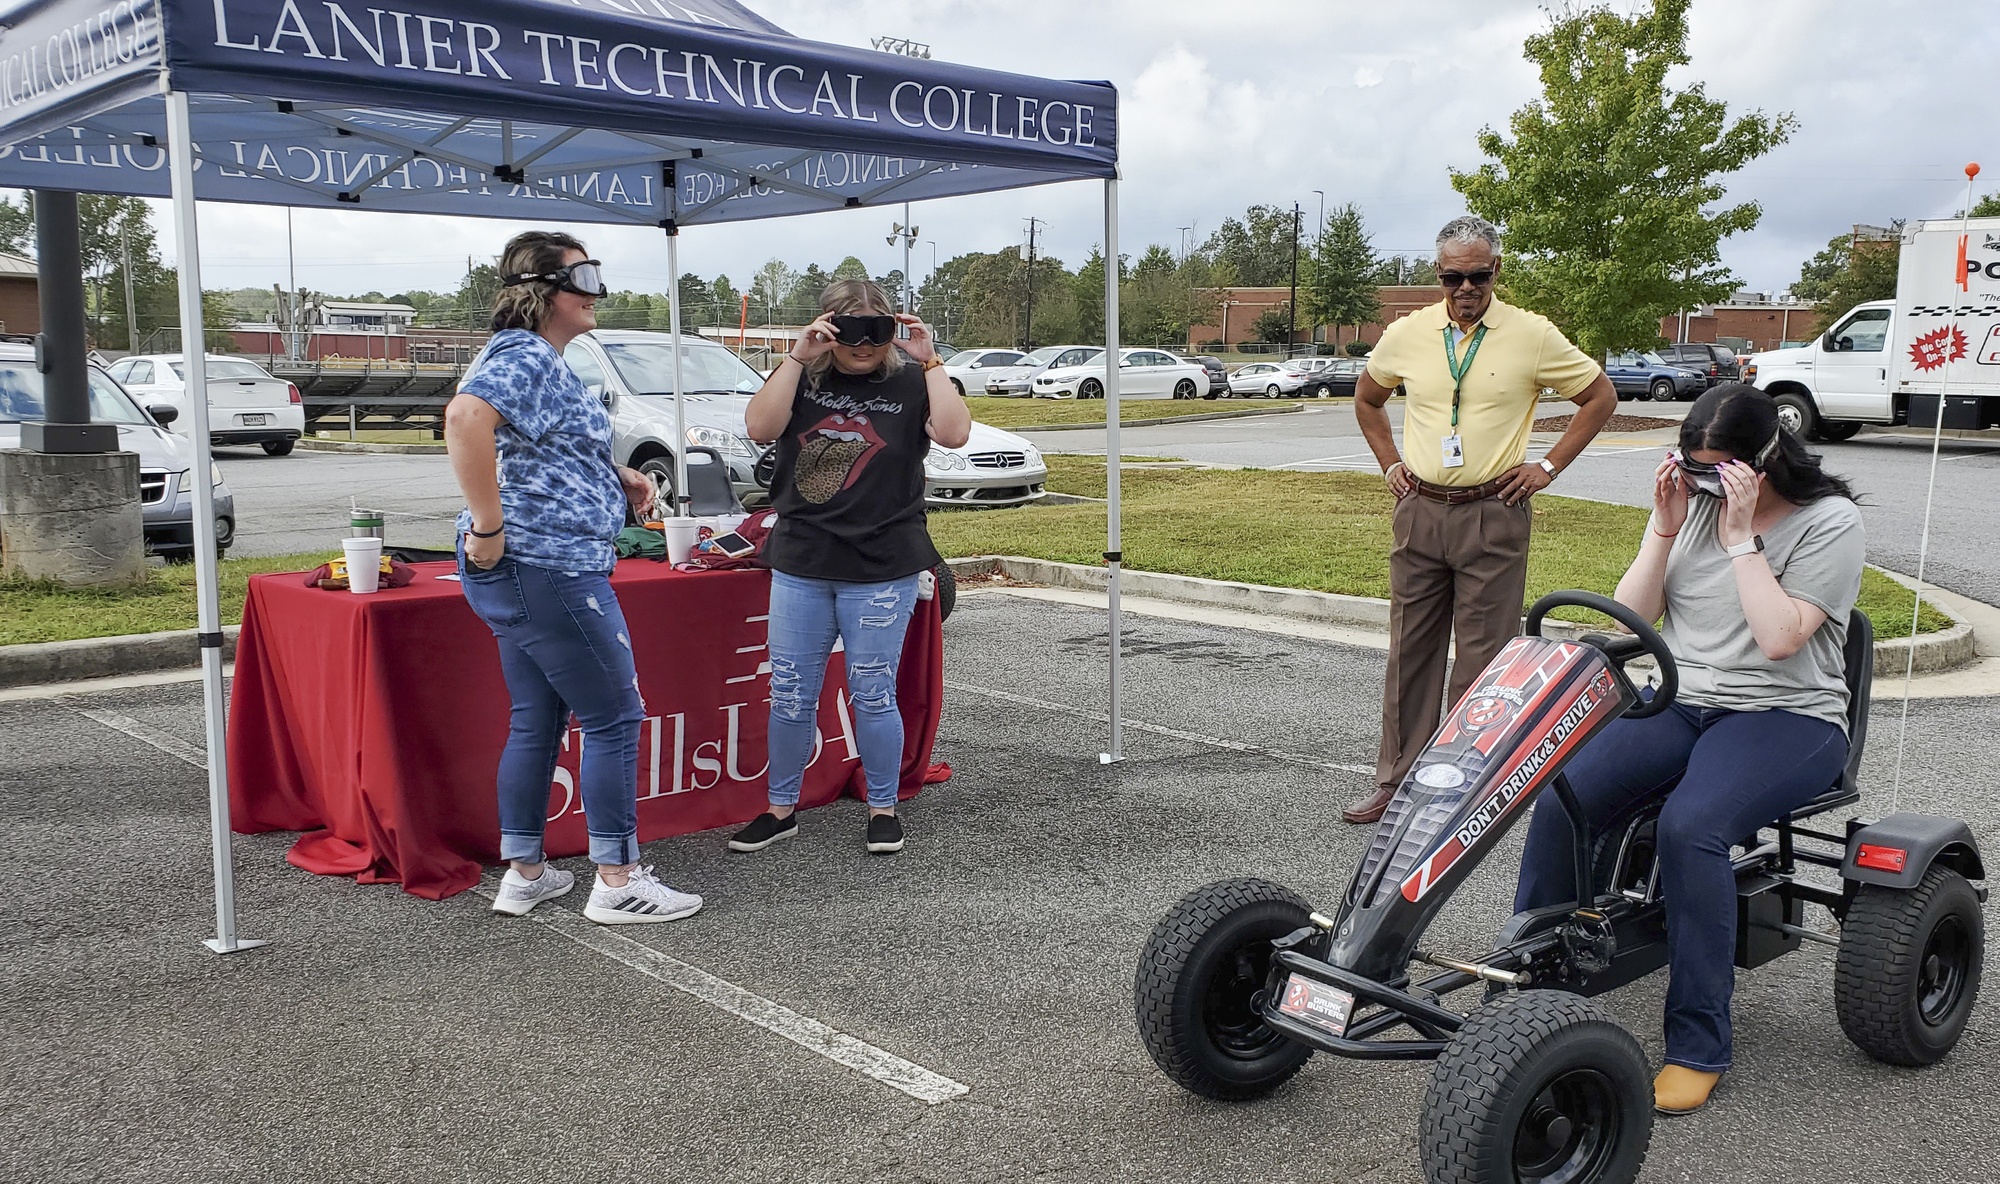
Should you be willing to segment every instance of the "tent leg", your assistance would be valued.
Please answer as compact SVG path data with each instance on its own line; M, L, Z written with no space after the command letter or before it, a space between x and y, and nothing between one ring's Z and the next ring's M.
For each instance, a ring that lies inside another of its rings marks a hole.
M1119 337L1119 279L1117 179L1105 180L1105 300L1106 368L1105 381L1107 464L1107 548L1104 557L1108 566L1109 688L1110 735L1108 751L1100 754L1102 764L1122 762L1122 621L1120 575L1122 565L1120 437Z
M692 514L686 467L686 449L688 442L684 400L681 311L678 256L678 227L670 225L667 229L670 279L669 290L670 331L675 402L675 473L676 517L686 517Z
M226 954L265 945L266 941L240 938L236 932L223 675L223 639L220 621L211 452L194 179L194 154L187 94L176 91L166 95L172 202L175 223L182 343L194 460L189 476L195 499L193 530L198 596L198 632L202 670L213 865L217 911L216 936L204 942L214 953Z

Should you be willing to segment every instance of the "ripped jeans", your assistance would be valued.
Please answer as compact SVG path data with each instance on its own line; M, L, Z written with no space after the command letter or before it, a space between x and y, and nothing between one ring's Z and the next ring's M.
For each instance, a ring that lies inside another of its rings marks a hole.
M836 636L844 643L846 674L858 750L866 780L869 806L880 809L893 808L897 802L905 732L896 699L896 687L905 636L917 598L918 575L882 583L859 583L796 577L773 571L770 599L769 633L771 712L769 728L769 803L781 807L797 806L805 769L814 754L819 695Z

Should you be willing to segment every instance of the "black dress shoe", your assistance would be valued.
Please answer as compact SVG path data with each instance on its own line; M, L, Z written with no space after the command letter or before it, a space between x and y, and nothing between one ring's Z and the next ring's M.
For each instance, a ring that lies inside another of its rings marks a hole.
M1358 825L1374 823L1380 819L1393 795L1393 788L1381 787L1344 810L1342 816L1345 822Z

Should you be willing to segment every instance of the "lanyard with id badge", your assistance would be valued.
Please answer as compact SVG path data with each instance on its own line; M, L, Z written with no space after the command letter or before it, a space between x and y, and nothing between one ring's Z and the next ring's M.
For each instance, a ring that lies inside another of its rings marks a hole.
M1450 424L1452 431L1442 438L1442 466L1447 469L1463 467L1464 459L1461 438L1458 433L1461 394L1463 381L1471 369L1479 347L1488 329L1483 324L1468 338L1468 348L1462 366L1457 355L1451 326L1446 326L1443 331L1448 367L1454 383Z

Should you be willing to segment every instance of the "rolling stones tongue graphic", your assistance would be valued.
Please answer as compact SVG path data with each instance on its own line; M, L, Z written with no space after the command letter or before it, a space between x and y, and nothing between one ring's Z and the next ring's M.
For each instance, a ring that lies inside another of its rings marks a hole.
M797 490L806 501L815 505L824 504L857 481L870 460L886 446L865 415L833 415L799 435L800 449L794 479Z

